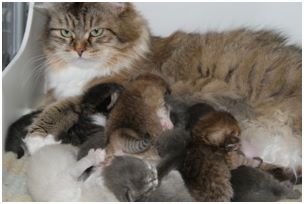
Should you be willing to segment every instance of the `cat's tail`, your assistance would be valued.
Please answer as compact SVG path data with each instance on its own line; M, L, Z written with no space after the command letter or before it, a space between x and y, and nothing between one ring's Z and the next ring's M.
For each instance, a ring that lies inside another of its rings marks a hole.
M22 116L22 117L10 125L6 138L5 145L5 150L6 152L10 151L16 153L18 159L22 157L25 154L26 150L26 146L23 140L27 134L28 130L26 129L31 125L33 121L41 111L42 110L37 110Z

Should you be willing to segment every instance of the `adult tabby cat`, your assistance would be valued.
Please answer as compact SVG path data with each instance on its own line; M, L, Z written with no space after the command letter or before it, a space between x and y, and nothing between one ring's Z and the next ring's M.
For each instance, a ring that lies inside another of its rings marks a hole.
M230 111L240 123L242 130L242 145L247 148L246 155L261 157L265 161L293 168L298 173L301 169L301 48L286 45L285 38L271 31L254 31L246 29L242 29L225 32L191 33L177 32L164 38L150 36L146 22L130 3L53 3L48 8L48 22L46 28L44 42L44 48L48 66L46 75L47 79L48 96L54 100L62 100L70 96L80 95L84 90L96 83L108 81L121 81L130 74L138 74L138 70L148 69L162 72L172 83L172 94L195 100L204 100L218 108Z

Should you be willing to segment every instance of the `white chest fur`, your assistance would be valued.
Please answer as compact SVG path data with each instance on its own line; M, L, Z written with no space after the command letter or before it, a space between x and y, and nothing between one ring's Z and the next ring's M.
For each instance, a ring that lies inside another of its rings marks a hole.
M89 81L95 77L102 76L106 76L110 74L111 73L109 69L103 69L85 68L81 68L74 66L70 65L60 70L50 70L47 75L47 89L53 89L54 91L54 96L58 101L58 99L62 99L71 96L75 96L79 95L83 93L83 88L88 81Z

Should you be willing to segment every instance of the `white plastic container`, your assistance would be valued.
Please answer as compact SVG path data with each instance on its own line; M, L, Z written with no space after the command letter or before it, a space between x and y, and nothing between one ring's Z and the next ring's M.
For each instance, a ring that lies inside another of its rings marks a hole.
M9 125L21 116L26 110L35 106L42 96L43 90L43 78L34 74L35 69L42 61L37 59L42 55L41 43L39 37L41 34L46 17L33 9L35 3L30 3L26 29L22 43L18 52L14 58L2 73L2 142L4 142L7 131Z
M149 23L153 34L158 35L165 36L178 29L183 29L187 31L196 31L217 30L231 29L243 26L247 26L257 28L277 29L285 34L290 38L292 43L301 43L301 3L135 3L135 5ZM2 102L2 133L3 145L8 126L22 115L26 109L32 108L40 101L43 91L43 84L42 71L39 72L35 71L41 60L39 60L42 55L41 44L39 38L44 27L46 16L33 9L34 3L30 3L27 24L22 44L20 50L12 61L4 71L2 77L2 83L3 87L2 91L3 97Z

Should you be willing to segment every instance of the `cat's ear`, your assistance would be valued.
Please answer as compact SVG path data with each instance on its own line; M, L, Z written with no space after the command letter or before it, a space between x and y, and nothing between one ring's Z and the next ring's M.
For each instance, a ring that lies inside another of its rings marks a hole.
M125 11L129 8L132 8L133 7L131 3L127 2L106 2L108 3L103 3L103 5L109 9L109 10L118 15L119 15Z
M50 15L50 12L51 14L53 10L54 12L55 8L54 3L51 3L46 2L42 3L35 3L34 8L36 10L41 13L46 15Z

